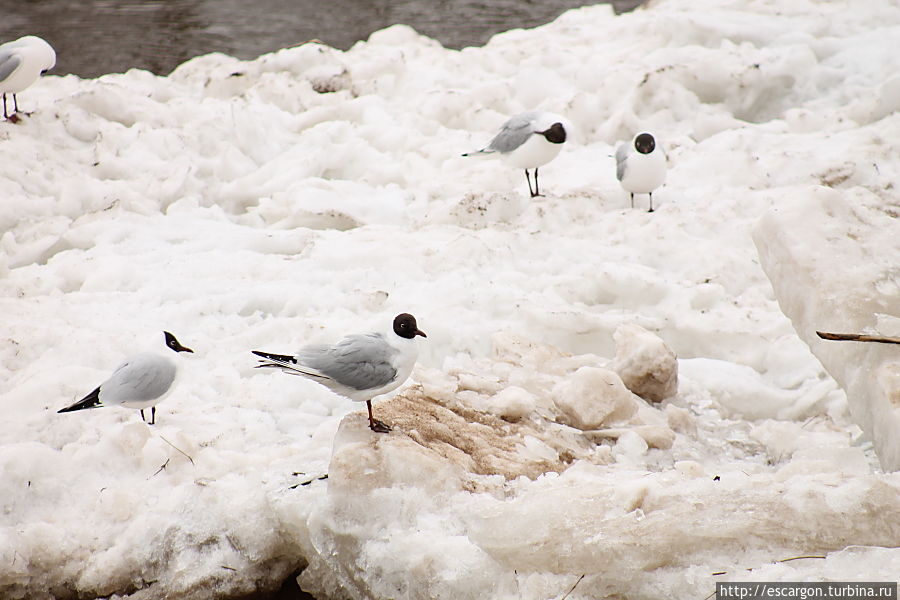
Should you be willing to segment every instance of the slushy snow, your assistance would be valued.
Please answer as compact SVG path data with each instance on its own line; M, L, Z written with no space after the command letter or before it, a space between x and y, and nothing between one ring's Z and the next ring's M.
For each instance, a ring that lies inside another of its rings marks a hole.
M891 471L900 470L900 355L898 347L874 343L839 343L820 340L815 331L849 330L900 336L900 232L898 203L885 204L862 185L847 193L817 188L799 196L793 205L781 211L768 214L758 225L755 233L763 266L772 281L783 310L797 325L798 334L814 350L829 372L847 390L851 416L871 437L883 469ZM793 226L808 213L819 217L800 229ZM818 292L812 297L801 290L811 287ZM845 260L852 268L840 268ZM849 177L855 173L855 166L850 168Z
M622 598L705 598L719 581L895 580L900 568L900 481L896 469L896 350L813 340L812 329L898 332L898 143L900 136L900 8L886 3L737 0L661 0L618 18L607 5L569 11L547 26L499 34L485 47L451 51L401 25L382 30L345 52L309 43L245 62L217 53L192 59L164 78L139 70L92 79L46 76L28 90L28 118L0 125L0 345L0 597L233 598L272 591L297 572L302 587L319 598L548 599ZM411 312L428 335L411 379L392 399L376 401L377 416L395 428L385 436L368 431L364 410L311 381L253 369L252 348L297 348L380 327L399 312ZM121 360L167 329L193 350L151 428L125 408L55 414L99 384ZM532 108L561 113L574 128L560 155L540 171L547 198L528 199L517 168L459 156L486 141L509 116ZM654 195L655 214L633 209L615 177L614 147L642 130L657 133L670 159L666 182Z

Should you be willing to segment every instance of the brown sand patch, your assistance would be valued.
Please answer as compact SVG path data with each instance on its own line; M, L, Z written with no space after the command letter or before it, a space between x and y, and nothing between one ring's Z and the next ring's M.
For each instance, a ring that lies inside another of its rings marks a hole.
M422 447L462 466L466 471L479 475L501 475L509 480L523 475L533 479L546 472L563 472L576 457L571 444L548 438L548 429L527 421L511 423L491 414L479 411L452 400L445 401L426 395L420 386L414 386L389 400L377 404L376 415L393 428L391 435L405 435ZM524 450L527 435L547 445L546 452L552 452L555 456L538 457ZM591 444L584 440L582 451L588 451Z

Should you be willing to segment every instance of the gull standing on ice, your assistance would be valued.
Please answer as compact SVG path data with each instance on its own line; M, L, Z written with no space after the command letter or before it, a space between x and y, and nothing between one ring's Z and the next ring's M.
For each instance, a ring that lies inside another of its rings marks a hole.
M155 424L156 405L166 397L171 390L177 371L175 363L168 358L154 353L142 353L130 357L118 367L108 379L81 400L57 412L61 413L108 406L123 406L129 408L140 409L142 419L146 422L143 410L151 407L151 416L150 425ZM164 332L166 345L175 352L194 352L190 348L184 347L170 332Z
M410 314L404 313L395 317L391 332L349 335L333 346L319 344L306 346L295 355L281 355L258 351L252 353L263 358L257 368L273 367L282 369L287 373L306 377L353 401L365 401L367 405L370 430L383 433L390 431L390 427L373 417L371 401L374 397L393 391L408 379L417 360L418 350L415 340L416 336L428 337L417 326L416 319Z
M650 133L640 133L633 140L631 144L621 144L616 151L617 177L624 189L631 194L631 207L634 208L634 195L644 193L649 194L650 204L649 212L653 212L652 201L652 194L665 180L667 167L665 153Z
M500 131L484 149L462 155L467 156L499 153L511 167L524 169L531 197L541 196L538 186L538 169L552 160L558 155L568 135L564 123L565 119L552 113L541 111L529 111L512 117L502 126ZM534 189L532 190L529 169L534 169Z
M34 83L41 74L54 67L56 62L56 54L52 47L44 40L36 36L25 36L16 40L0 45L0 91L3 97L3 117L13 122L18 122L18 108L16 94L22 91ZM10 116L7 111L7 94L12 94L14 105L14 112Z

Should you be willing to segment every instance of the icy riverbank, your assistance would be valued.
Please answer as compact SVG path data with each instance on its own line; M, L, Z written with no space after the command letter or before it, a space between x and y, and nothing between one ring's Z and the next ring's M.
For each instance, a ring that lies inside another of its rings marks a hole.
M858 187L849 194L815 188L806 198L799 197L794 205L768 215L756 230L763 265L773 282L783 310L795 322L798 333L848 392L852 417L873 440L882 466L887 472L900 469L900 348L881 344L841 343L819 339L815 331L842 331L879 333L890 336L900 334L900 205L895 202L886 204L865 188ZM883 160L877 154L858 159L876 165Z
M544 28L500 34L485 47L453 52L398 25L345 52L308 44L246 62L220 55L197 57L164 79L139 70L92 80L46 77L18 98L31 115L18 125L0 123L0 400L8 424L0 430L0 596L13 597L224 598L271 590L298 567L302 585L323 598L559 598L584 574L570 598L704 598L720 580L890 579L900 572L900 474L881 472L869 438L853 422L846 397L779 309L756 248L775 248L782 231L820 226L813 198L834 197L880 215L879 227L897 229L900 9L877 3L739 0L663 0L619 18L603 5L571 11ZM372 327L407 310L428 334L410 385L377 408L398 431L380 438L360 427L358 407L309 381L254 370L251 348L290 349ZM132 411L111 409L59 415L55 411L93 389L124 356L165 329L196 351L151 429ZM536 107L564 114L577 129L558 158L541 170L542 199L528 200L520 171L458 155L484 144L509 114ZM651 404L628 395L608 373L635 362L616 354L617 332L636 324L656 335L678 356L678 394ZM640 129L652 130L667 148L671 166L654 214L632 209L615 179L614 146ZM610 418L580 411L601 380L619 390ZM799 308L810 284L774 276L781 300ZM763 258L796 261L818 251L800 244ZM896 273L888 268L878 293L896 298ZM859 254L844 253L840 268L852 270ZM891 236L870 251L891 252Z

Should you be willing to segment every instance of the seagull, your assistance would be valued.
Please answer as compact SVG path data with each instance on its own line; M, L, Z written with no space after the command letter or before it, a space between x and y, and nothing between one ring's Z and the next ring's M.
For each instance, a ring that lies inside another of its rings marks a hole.
M372 431L383 433L391 431L389 426L373 417L371 401L374 397L393 391L409 378L418 355L418 348L415 341L416 336L428 337L417 326L415 316L403 312L395 317L391 332L349 335L333 346L321 344L304 346L296 355L283 355L253 350L254 355L262 357L257 368L277 367L288 373L306 377L353 401L365 401L368 409L369 426Z
M4 118L14 123L18 121L18 110L16 94L26 89L37 80L39 76L55 66L56 60L55 52L48 42L39 37L29 35L0 45L0 91L3 97L3 110ZM12 94L14 105L14 112L10 116L7 111L7 94Z
M141 353L130 357L118 367L108 379L81 400L57 412L61 413L108 406L124 406L128 408L140 409L142 420L147 421L144 417L144 408L151 408L151 416L150 425L155 424L156 405L167 396L175 379L177 370L175 363L168 358L154 353ZM183 345L170 332L164 332L166 345L175 352L194 352Z
M631 194L631 207L634 208L634 194L649 193L650 203L649 212L653 212L652 201L652 194L665 180L667 167L665 153L650 133L640 133L635 137L630 145L622 144L616 150L617 177L623 188Z
M510 166L524 169L531 197L541 196L538 186L538 169L552 160L558 155L567 136L564 118L552 113L534 110L516 115L503 124L500 131L484 149L464 154L466 156L493 154L499 152ZM529 169L534 169L534 189L532 189Z

